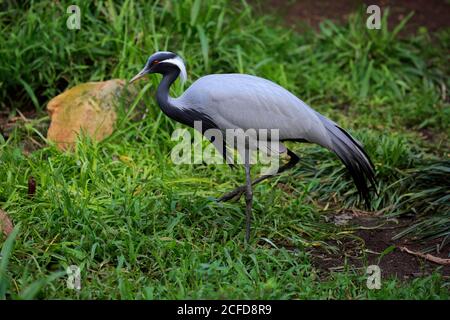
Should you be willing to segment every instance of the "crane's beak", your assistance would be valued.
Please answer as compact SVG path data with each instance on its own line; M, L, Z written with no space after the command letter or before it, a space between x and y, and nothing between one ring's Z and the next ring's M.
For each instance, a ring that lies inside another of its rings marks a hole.
M128 82L131 83L132 83L141 78L145 76L148 72L146 68L143 69Z

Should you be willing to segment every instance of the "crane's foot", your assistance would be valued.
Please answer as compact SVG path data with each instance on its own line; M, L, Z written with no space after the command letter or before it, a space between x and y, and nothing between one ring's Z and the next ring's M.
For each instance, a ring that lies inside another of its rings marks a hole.
M218 202L224 202L232 200L236 200L235 201L239 200L242 195L246 192L246 186L244 185L239 187L229 192L224 194L223 196L218 199Z

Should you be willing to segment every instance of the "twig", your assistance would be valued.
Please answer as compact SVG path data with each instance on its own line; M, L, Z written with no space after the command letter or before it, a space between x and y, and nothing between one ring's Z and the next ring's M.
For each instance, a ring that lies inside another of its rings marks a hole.
M441 83L441 97L444 102L445 102L447 97L446 96L446 87L444 83Z
M426 254L419 252L412 251L405 247L399 247L400 250L410 254L413 255L418 256L427 260L433 262L437 264L444 265L450 265L450 259L447 259L436 257L430 254Z
M43 148L43 145L34 139L35 138L29 137L30 140L39 147L42 148Z
M30 122L30 120L24 116L22 112L19 111L21 110L16 110L18 114L19 114L21 119L25 122Z

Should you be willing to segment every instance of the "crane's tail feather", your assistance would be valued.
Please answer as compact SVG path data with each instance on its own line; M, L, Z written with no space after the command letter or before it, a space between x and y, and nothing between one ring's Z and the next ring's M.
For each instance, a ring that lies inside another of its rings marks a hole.
M367 207L370 208L371 199L370 186L376 191L375 167L360 142L355 139L346 131L330 120L320 115L320 117L331 139L332 145L328 147L337 155L346 167L351 175L360 195L365 201Z

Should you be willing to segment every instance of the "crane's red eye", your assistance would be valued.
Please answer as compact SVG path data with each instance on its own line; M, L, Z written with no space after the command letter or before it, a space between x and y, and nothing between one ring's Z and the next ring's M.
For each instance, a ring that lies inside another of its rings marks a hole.
M152 65L155 65L159 63L161 61L155 60L152 62Z

